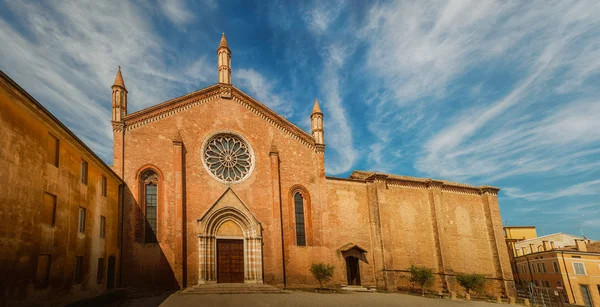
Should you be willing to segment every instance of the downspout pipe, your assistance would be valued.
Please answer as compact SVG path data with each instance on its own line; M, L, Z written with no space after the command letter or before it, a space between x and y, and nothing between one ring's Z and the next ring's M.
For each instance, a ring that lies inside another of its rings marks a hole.
M123 237L124 225L123 227L124 221L123 222L124 214L124 196L125 184L120 184L119 187L119 197L121 216L120 231L120 235L119 264L119 279L118 283L119 287L122 287L122 278L123 258L123 243L124 239Z
M561 251L561 255L563 262L564 268L565 266L565 270L567 277L567 282L568 280L570 290L573 297L573 302L576 303L576 301L574 293L570 279L567 266L566 267L566 262L564 258L564 251Z

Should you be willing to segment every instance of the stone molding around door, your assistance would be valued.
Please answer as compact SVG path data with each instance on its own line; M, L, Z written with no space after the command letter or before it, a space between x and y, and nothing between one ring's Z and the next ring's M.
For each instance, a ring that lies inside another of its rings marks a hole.
M199 275L198 284L217 283L217 260L216 256L217 246L217 239L224 238L230 239L237 238L244 240L244 283L254 283L263 284L262 267L262 229L260 224L231 188L228 188L202 217L198 221L198 229ZM225 224L232 224L226 222L233 222L241 229L242 237L233 237L229 236L225 237L219 236L219 228Z

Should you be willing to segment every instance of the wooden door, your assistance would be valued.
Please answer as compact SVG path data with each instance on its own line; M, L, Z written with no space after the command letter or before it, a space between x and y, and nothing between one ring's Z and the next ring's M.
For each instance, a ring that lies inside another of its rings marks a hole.
M229 239L217 239L217 283L244 283L244 253L243 240Z
M353 256L349 256L345 258L346 262L346 266L347 274L348 285L361 285L359 267L359 259Z

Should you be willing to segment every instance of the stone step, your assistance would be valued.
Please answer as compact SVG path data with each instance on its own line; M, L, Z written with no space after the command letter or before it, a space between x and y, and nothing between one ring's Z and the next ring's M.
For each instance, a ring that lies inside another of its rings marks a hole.
M180 294L188 295L203 294L241 294L264 293L288 293L280 289L269 285L245 284L209 284L207 285L202 285L188 288L180 292Z

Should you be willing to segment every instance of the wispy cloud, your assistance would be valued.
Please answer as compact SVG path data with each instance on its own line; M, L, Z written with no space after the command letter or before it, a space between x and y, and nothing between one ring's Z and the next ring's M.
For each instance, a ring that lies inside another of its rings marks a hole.
M325 52L322 56L325 63L323 72L321 78L321 91L324 96L322 105L324 108L324 119L325 143L329 145L328 149L332 154L333 159L328 160L327 171L333 174L337 174L349 171L355 164L357 157L357 152L353 144L353 135L349 120L346 114L345 108L342 102L342 94L344 90L340 76L340 71L344 64L347 56L350 51L341 44L333 44L328 46Z
M172 97L174 88L196 86L206 80L206 72L184 75L171 72L180 71L177 66L185 67L196 58L186 62L169 58L164 40L154 33L146 12L141 8L125 2L117 6L100 1L61 2L9 1L4 3L19 22L19 29L0 18L0 57L11 61L3 61L3 70L11 72L11 76L60 118L102 157L110 162L112 155L112 130L110 126L110 90L118 65L122 66L125 82L130 93L129 110L134 111ZM171 69L165 69L167 59L172 64ZM182 54L181 59L187 58Z
M393 149L400 135L427 140L423 143L412 143L416 169L425 174L458 180L496 180L518 174L563 170L573 164L567 157L598 142L597 122L592 124L593 118L600 116L599 100L580 96L577 101L565 101L564 107L556 107L557 101L548 102L550 95L559 91L564 95L573 84L580 84L599 71L585 65L590 55L579 58L583 51L600 56L588 38L597 30L600 23L596 17L599 10L598 4L587 2L574 5L558 2L551 4L533 1L525 3L510 2L450 1L442 3L400 2L378 4L370 10L361 36L368 42L367 64L372 74L380 79L383 85L377 88L380 98L375 100L376 111L370 129L378 138L377 149ZM510 92L502 96L486 90L491 85L485 80L474 82L468 74L481 75L486 66L499 70L508 63L515 65ZM464 87L471 88L470 97L450 107L444 105L444 101L466 98L456 96ZM561 84L564 71L575 79ZM561 147L560 140L568 140L570 146ZM545 106L547 111L538 111Z
M285 116L288 117L292 116L292 105L288 103L286 104L284 100L280 95L275 93L276 81L268 79L254 69L238 69L233 72L235 83L236 85L247 92L261 102Z
M564 188L560 189L556 191L542 192L522 192L522 190L518 188L505 188L504 192L507 196L515 198L521 198L533 201L543 201L550 200L562 197L571 196L594 195L599 193L600 189L600 180L593 180L577 184ZM584 209L581 207L577 207L577 209Z
M313 33L317 35L321 35L325 33L328 29L331 23L335 21L340 12L342 8L344 3L341 1L318 1L313 4L311 8L305 11L302 16L306 24Z
M166 15L169 20L177 25L181 26L186 24L190 22L194 19L194 15L192 13L187 7L184 1L180 0L162 0L158 2L162 10L161 11Z

